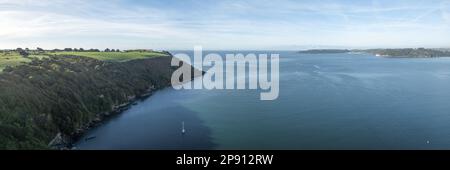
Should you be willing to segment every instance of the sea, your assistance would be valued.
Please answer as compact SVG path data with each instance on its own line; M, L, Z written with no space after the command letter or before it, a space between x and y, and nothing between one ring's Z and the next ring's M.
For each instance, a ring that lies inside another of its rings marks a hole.
M275 150L317 150L366 149L373 150L450 149L450 58L388 58L362 53L318 54L301 54L295 51L207 51L203 54L211 53L224 54L279 54L279 96L276 100L266 101L260 100L261 90L250 89L244 90L176 90L171 87L158 91L152 96L140 102L121 114L109 119L99 126L92 129L75 143L76 149L87 150L122 150L180 150L213 149ZM185 53L192 55L191 51L171 51L172 54ZM181 133L183 121L185 133Z

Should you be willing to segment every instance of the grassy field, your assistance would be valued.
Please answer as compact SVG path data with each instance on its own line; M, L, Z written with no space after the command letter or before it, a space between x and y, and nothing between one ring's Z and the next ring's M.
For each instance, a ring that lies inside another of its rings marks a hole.
M29 56L25 58L21 56L18 52L14 51L0 51L0 72L7 66L15 66L23 64L30 62L32 58L37 58L41 59L50 55L62 55L60 56L67 55L80 56L94 58L99 60L106 61L122 62L137 59L141 59L155 57L167 56L167 54L159 52L148 51L118 52L41 52L39 53L35 52L31 52Z
M137 59L141 59L155 57L167 56L168 55L160 52L153 52L149 51L147 52L50 52L47 54L54 55L68 55L81 56L93 58L104 61L111 61L122 62Z
M7 66L15 66L20 65L24 63L30 62L31 60L27 58L25 58L19 55L19 53L15 52L0 52L0 72Z

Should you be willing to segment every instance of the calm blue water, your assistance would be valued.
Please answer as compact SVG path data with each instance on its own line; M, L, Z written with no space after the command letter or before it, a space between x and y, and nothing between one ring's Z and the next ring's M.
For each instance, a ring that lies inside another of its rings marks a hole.
M259 91L247 90L212 90L187 90L177 91L170 88L160 91L145 101L89 132L86 136L96 136L95 139L87 141L81 140L75 145L79 149L450 149L450 58L420 59L399 59L381 58L366 54L333 54L315 55L297 54L293 52L280 52L280 97L274 101L259 101ZM185 122L187 133L181 136L181 121Z

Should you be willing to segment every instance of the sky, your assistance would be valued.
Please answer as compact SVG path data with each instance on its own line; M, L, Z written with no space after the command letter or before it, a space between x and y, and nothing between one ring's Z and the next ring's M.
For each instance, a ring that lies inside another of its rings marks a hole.
M69 47L74 48L104 48L135 49L139 48L165 50L188 50L200 44L204 49L219 50L292 50L304 48L389 48L411 47L450 48L450 0L343 0L339 1L323 0L300 1L295 0L106 0L0 0L0 50L21 47L35 48L39 47L48 49Z

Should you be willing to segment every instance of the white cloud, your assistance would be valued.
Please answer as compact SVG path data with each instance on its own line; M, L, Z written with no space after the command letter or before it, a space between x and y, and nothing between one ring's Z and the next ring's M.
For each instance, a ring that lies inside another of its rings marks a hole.
M450 22L449 3L441 3L436 5L432 3L399 3L393 4L376 1L370 5L365 4L341 3L333 1L310 2L285 0L281 1L258 0L236 1L220 1L215 5L206 5L191 9L187 7L181 12L176 8L168 8L164 6L132 6L124 4L122 0L104 1L97 1L79 0L75 1L53 0L0 0L0 48L13 48L26 45L55 47L68 46L79 46L86 45L88 49L109 46L116 48L181 48L185 49L190 48L194 45L203 45L215 49L228 48L255 48L287 44L308 45L334 45L363 46L378 45L401 46L413 41L423 45L450 44L450 40L443 38L450 36L449 24ZM438 14L442 22L433 21L427 22L430 18L434 20L434 14Z

